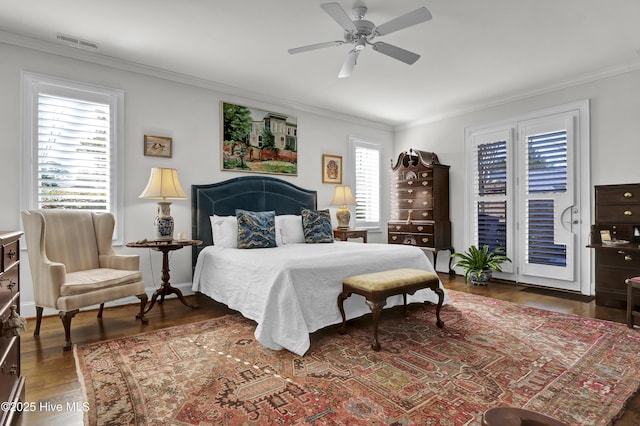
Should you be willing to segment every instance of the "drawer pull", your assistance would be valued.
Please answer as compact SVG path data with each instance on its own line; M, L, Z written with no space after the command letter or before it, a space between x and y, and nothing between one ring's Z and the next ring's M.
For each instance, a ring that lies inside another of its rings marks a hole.
M417 227L418 231L422 231L423 230L423 226L419 226Z
M414 193L413 192L413 189L409 189L408 192L410 194Z
M630 192L626 192L622 195L626 198L630 198L634 195Z
M407 184L411 186L412 184L413 186L413 181L408 181Z
M410 199L406 201L410 204L412 204L414 200L412 199Z
M14 250L10 250L8 254L9 259L13 259L16 258L17 252Z
M625 255L624 258L624 260L628 262L628 261L632 261L632 256L630 255Z
M423 180L422 185L425 186L429 185L429 182L428 181L424 181Z
M427 177L428 175L427 171L426 173L425 171L423 174L422 172L422 177Z
M427 212L423 212L422 215L423 217L427 217L428 215L428 213Z
M425 244L426 243L430 240L429 239L425 237L426 238L422 238L422 240Z
M624 210L624 215L626 216L630 216L632 215L632 211L628 210L626 210L625 212Z
M397 240L398 237L394 235L393 237L392 235L392 240L395 240L393 241Z

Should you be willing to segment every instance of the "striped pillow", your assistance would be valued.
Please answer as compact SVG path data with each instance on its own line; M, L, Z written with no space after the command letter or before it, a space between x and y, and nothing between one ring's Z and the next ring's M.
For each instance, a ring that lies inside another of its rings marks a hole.
M237 236L237 247L240 249L265 248L276 247L275 215L275 211L261 212L254 212L237 209L236 211L238 235Z
M333 243L334 241L333 233L329 210L317 210L301 209L304 235L306 243Z

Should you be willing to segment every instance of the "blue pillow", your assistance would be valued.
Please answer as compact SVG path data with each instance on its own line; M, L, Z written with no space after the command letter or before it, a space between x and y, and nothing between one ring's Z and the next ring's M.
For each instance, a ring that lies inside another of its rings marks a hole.
M237 209L236 213L238 233L237 236L237 247L241 249L264 248L276 247L275 216L275 211L261 212L254 212Z
M329 210L317 210L301 209L302 216L303 230L306 243L333 243L334 241L333 232Z

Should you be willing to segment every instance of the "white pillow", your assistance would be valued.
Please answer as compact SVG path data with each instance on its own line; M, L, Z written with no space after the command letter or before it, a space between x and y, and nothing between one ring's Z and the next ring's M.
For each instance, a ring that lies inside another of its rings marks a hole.
M214 245L224 248L237 248L237 220L235 216L219 216L215 215L210 217L212 230L212 234Z
M302 223L302 217L299 215L280 215L276 217L276 231L280 231L282 242L285 244L304 243L305 241Z

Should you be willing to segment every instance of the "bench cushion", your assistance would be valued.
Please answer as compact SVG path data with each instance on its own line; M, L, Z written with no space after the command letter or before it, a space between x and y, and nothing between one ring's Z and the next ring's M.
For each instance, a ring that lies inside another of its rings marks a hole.
M426 281L439 280L438 274L422 270L405 268L352 276L345 279L342 283L351 287L371 291L380 291L399 288L410 285Z

